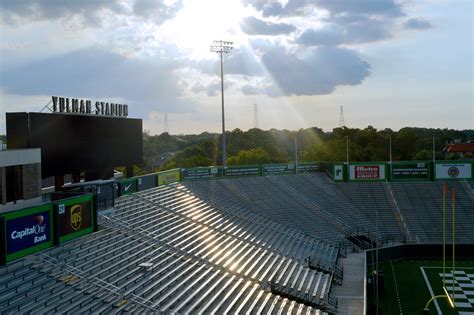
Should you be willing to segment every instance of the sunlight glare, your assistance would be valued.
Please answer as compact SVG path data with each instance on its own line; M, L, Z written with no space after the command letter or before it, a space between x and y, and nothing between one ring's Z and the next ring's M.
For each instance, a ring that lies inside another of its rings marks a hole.
M239 0L228 0L224 1L220 0L187 0L182 10L178 12L177 17L164 25L161 31L165 31L164 39L174 42L178 47L185 50L189 50L191 57L196 59L209 58L210 54L210 46L213 40L222 39L232 41L238 41L242 33L239 26L241 19L248 14L242 5Z

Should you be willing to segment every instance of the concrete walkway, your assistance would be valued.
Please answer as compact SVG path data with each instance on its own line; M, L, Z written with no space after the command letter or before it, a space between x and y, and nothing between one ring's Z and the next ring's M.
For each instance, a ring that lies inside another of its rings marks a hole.
M356 253L352 254L348 254L347 258L341 260L344 268L343 285L339 286L335 285L333 288L332 296L338 298L338 307L339 311L338 314L363 315L364 307L364 253Z

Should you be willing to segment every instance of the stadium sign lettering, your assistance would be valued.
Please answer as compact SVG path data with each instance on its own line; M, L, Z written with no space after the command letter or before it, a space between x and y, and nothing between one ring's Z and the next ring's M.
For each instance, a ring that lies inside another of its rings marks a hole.
M111 116L118 117L128 117L128 105L124 104L111 103L105 102L96 101L92 107L92 100L87 100L52 96L53 112L58 113L88 114L93 115Z

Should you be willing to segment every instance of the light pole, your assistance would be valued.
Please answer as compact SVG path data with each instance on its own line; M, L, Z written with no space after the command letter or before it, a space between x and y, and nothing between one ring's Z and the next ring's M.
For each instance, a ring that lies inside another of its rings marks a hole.
M215 40L210 48L211 52L217 52L220 56L221 83L221 91L222 113L222 164L225 169L227 165L226 150L225 126L224 105L224 92L223 69L223 54L230 52L233 48L233 42L229 41Z

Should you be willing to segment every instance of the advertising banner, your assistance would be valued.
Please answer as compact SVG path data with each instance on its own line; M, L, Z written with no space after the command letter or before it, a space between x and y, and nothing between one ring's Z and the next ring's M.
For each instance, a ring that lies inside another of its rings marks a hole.
M181 174L180 169L175 169L167 171L157 173L158 180L158 184L159 186L168 184L176 182L179 182L181 179Z
M319 164L316 162L301 162L303 163L298 163L297 168L297 172L318 172L319 170Z
M333 179L336 181L343 181L344 179L344 165L342 164L335 164L334 167Z
M436 163L435 171L436 179L472 179L472 163Z
M295 168L293 163L288 163L290 164L272 164L262 165L262 174L263 176L270 175L294 174L294 170Z
M57 215L59 243L78 237L85 234L93 232L93 218L94 214L93 199L92 195L84 195L79 197L62 200L54 204L54 209Z
M256 176L260 176L260 166L256 165L254 166L229 166L225 171L225 177L239 177Z
M8 262L18 258L52 246L53 242L52 211L51 203L50 204L34 207L5 214L5 215L6 261Z
M122 179L120 182L120 195L126 195L131 194L137 191L137 179L135 178L130 178L128 179Z
M182 180L206 179L219 178L223 177L223 171L222 167L201 167L197 168L191 168L183 169L181 170Z
M400 180L407 181L405 180L423 181L427 181L431 180L430 172L431 166L430 168L430 163L422 162L414 162L412 163L404 163L400 164L396 163L392 164L392 170L391 179L395 181Z
M362 181L379 180L385 180L385 164L365 164L363 165L350 165L349 179L352 180Z
M137 177L137 190L140 191L156 187L157 185L157 178L156 174L147 174L149 175L145 175Z

